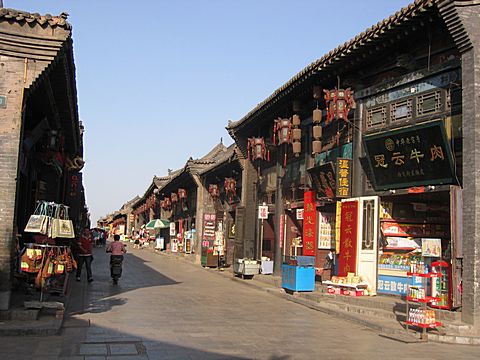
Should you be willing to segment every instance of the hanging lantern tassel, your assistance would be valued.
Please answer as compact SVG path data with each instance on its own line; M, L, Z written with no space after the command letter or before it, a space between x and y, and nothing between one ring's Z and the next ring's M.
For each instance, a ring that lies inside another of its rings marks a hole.
M267 161L270 161L270 152L271 151L267 150Z
M286 168L287 158L287 152L285 148L284 149L284 168Z
M275 121L273 128L273 144L276 145L276 123Z
M340 140L340 133L341 132L337 131L336 136L336 145L339 146Z

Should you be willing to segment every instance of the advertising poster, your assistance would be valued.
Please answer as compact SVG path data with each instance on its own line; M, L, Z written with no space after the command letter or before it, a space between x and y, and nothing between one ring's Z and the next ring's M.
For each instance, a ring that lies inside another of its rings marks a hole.
M427 257L441 257L441 239L439 238L422 238L422 256Z
M325 213L319 212L318 243L318 249L330 249L335 248L335 214L331 213Z

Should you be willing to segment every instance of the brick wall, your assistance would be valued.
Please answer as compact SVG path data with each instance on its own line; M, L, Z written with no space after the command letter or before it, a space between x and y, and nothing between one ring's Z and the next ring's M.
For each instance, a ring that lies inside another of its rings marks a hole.
M0 55L0 94L7 97L7 108L0 108L0 310L4 310L9 308L12 271L13 267L13 257L15 242L15 206L17 186L17 176L20 140L22 132L22 112L24 89L28 89L48 65L48 62Z
M24 61L21 59L10 58L5 56L0 56L0 94L7 97L7 108L0 108L0 310L6 310L9 306L11 282L12 256L14 245L14 217L19 141L21 128L21 104L23 83Z
M463 249L464 253L463 272L462 320L470 324L474 324L476 328L480 328L480 100L479 96L480 92L480 24L478 17L480 10L480 5L475 6L457 8L458 13L474 47L462 55L463 109L463 180L463 200Z

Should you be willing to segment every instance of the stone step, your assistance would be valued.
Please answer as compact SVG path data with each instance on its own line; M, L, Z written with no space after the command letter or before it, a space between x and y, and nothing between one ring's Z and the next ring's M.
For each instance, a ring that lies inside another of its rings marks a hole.
M34 321L38 319L39 314L40 310L38 309L11 309L9 310L0 312L0 320L11 321L16 321L14 320L23 321Z
M50 316L42 317L36 320L20 320L0 321L0 336L46 336L57 335L60 331L63 319L58 319L54 317Z
M309 294L305 293L300 295L302 297L310 301L313 301L321 304L326 307L343 311L356 314L369 316L379 318L401 321L405 321L405 312L400 311L386 310L384 308L380 307L360 306L362 305L353 304L348 302L336 301L336 298L331 298L327 296L317 296L313 293Z

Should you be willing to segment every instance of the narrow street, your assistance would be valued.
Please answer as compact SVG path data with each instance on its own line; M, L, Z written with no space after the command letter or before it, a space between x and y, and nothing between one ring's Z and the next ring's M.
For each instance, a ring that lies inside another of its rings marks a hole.
M83 273L81 282L72 282L70 300L61 335L48 337L0 337L2 359L273 359L384 359L389 356L399 356L403 359L479 359L480 348L427 343L406 344L383 338L373 331L299 305L252 287L192 264L155 253L149 249L135 250L130 246L124 265L124 273L118 286L112 286L107 267L108 257L101 248L95 249L94 269L94 283L88 284Z

